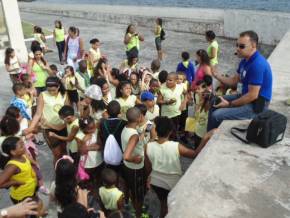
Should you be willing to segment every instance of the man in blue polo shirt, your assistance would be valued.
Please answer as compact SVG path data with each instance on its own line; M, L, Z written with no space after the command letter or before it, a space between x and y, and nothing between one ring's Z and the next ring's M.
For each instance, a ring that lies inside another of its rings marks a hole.
M215 72L213 72L214 77L222 83L231 86L236 86L241 87L240 94L220 97L220 101L213 106L209 113L208 126L208 130L216 128L220 125L223 120L235 120L252 119L257 114L267 109L272 97L272 73L270 65L264 57L257 51L258 39L258 35L253 31L246 31L241 33L237 41L236 47L237 49L237 55L242 59L240 63L236 74L231 77L225 77Z

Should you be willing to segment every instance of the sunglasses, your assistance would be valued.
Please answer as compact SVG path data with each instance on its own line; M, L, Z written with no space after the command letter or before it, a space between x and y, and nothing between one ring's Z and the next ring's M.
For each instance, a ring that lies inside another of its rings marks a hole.
M245 46L247 45L243 44L236 43L236 47L240 49L245 49L247 47Z

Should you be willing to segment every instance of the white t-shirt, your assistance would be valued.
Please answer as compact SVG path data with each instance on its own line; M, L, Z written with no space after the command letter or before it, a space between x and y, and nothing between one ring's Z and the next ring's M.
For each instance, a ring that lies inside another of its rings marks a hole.
M159 116L159 106L156 104L155 104L152 111L148 110L147 111L145 117L146 119L152 121L157 117Z
M81 160L84 161L87 155L87 158L85 164L85 168L91 169L89 168L94 168L102 164L103 160L102 153L101 151L88 151L88 154L86 155L81 155ZM93 134L90 140L87 141L87 146L93 144L97 142L97 134ZM81 131L79 131L76 136L77 139L83 140L85 136L85 134Z

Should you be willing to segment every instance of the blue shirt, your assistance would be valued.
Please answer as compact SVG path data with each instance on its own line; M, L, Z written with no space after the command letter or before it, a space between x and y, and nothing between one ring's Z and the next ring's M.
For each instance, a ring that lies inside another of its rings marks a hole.
M243 95L247 93L248 93L248 87L249 85L260 86L260 90L259 95L260 96L264 97L267 101L270 101L272 97L272 71L270 66L267 60L257 51L250 57L250 59L249 60L243 59L240 63L237 71L240 76L240 77L242 84L242 93Z
M24 100L15 96L11 99L10 105L15 107L19 109L20 111L21 116L29 120L33 119L32 118L27 111L28 107Z
M176 72L184 72L186 75L187 81L191 84L194 79L195 71L194 65L193 65L191 61L189 61L189 63L188 67L185 67L181 61L179 64L178 64Z

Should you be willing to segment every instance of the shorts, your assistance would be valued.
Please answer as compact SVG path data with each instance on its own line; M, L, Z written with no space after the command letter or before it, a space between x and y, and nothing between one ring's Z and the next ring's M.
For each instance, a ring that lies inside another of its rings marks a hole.
M162 201L167 201L167 198L170 191L165 189L151 184L152 189L154 190L157 195L159 200Z
M79 101L79 96L77 90L67 90L68 97L70 101L71 105L73 103L77 104Z
M140 169L137 170L128 168L129 167L124 166L124 176L126 183L127 187L129 190L131 194L133 199L138 201L143 202L145 194L146 194L146 184L145 171L144 167Z
M47 144L51 150L54 149L59 146L64 146L64 147L66 146L66 142L52 137L49 137L49 132L53 132L57 134L58 135L63 136L67 136L67 131L65 127L64 129L59 131L52 129L43 129L42 132L43 132L43 136Z
M161 46L161 38L160 37L156 37L155 40L155 45L157 50L160 51L162 47Z

